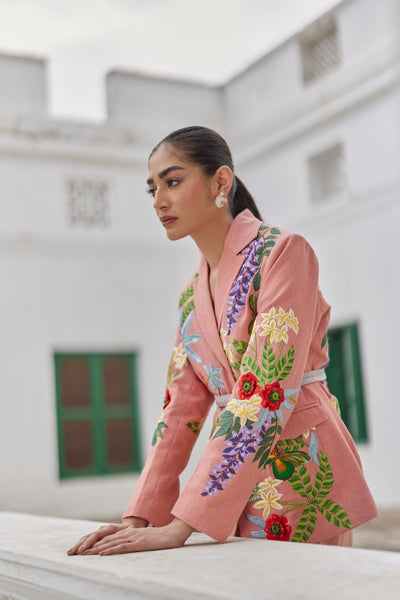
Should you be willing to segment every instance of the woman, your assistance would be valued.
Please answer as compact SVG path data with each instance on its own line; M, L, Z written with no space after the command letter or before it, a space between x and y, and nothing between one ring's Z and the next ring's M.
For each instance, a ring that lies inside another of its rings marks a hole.
M148 191L153 197L155 210L171 241L190 235L201 251L200 265L180 296L178 334L169 367L164 407L153 437L153 446L133 496L123 516L122 524L105 526L81 539L68 554L111 554L182 546L195 528L222 542L230 535L351 546L352 529L377 515L376 507L364 479L358 454L350 435L337 412L337 402L327 389L324 368L328 361L327 334L330 309L318 288L318 263L313 251L303 238L263 224L252 197L235 174L228 144L214 131L201 127L189 127L171 133L153 149L149 161ZM196 469L185 489L179 494L179 478L209 409L215 401L217 408L210 440Z

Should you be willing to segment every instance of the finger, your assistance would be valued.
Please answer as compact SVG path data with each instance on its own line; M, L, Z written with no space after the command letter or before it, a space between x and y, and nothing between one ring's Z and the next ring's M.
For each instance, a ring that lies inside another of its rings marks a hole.
M91 534L87 535L82 542L78 546L75 551L75 553L80 554L86 550L92 547L93 544L102 539L111 533L115 532L118 527L117 525L108 525L110 526L105 526L96 531Z
M72 547L69 549L67 553L70 554L74 554L77 550L87 539L91 534L87 534L79 539L77 543Z
M132 531L128 532L122 531L120 531L113 534L106 536L100 540L99 540L92 545L93 549L103 544L112 543L118 540L122 540L130 539L130 536L133 536Z
M103 550L98 553L100 556L104 556L116 554L135 552L138 550L135 543L133 542L125 542L111 547Z
M133 545L139 543L133 538L126 535L117 537L107 540L106 539L102 540L95 545L84 552L84 554L99 554L104 551L111 549L123 544L129 544Z

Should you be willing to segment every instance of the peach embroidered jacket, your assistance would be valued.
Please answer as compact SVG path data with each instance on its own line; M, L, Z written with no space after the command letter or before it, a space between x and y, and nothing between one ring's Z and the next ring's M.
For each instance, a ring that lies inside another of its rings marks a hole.
M169 367L163 412L155 429L152 448L133 496L124 514L142 517L157 526L166 525L175 516L221 542L231 535L303 542L321 542L334 537L376 516L376 508L364 478L358 454L353 441L337 411L337 400L329 391L323 369L328 361L327 334L330 310L318 286L318 263L313 251L303 237L263 224L246 209L235 218L227 234L219 267L214 311L208 285L208 266L204 258L180 297L178 334ZM179 494L179 475L186 465L197 435L213 403L218 404L209 442L195 471L184 490Z

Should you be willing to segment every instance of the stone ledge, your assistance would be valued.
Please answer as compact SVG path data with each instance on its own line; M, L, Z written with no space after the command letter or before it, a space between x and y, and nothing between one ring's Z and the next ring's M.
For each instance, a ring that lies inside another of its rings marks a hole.
M64 552L80 537L101 524L94 522L62 519L3 512L0 516L0 600L153 600L200 600L252 598L259 600L281 597L285 600L301 599L320 600L322 592L324 600L354 600L359 599L398 600L400 585L400 554L388 552L248 539L230 538L226 544L219 544L201 534L193 534L184 548L107 557L91 556L68 557Z

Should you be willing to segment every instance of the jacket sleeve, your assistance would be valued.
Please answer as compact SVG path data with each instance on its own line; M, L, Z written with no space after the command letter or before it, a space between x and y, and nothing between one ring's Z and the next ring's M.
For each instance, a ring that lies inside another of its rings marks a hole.
M155 526L167 525L173 518L171 510L179 495L179 476L187 464L191 451L210 408L213 397L204 383L197 377L188 359L179 328L169 367L164 407L153 436L152 447L132 497L122 517L133 516L140 517L150 522Z
M265 466L272 449L289 421L291 431L296 418L300 419L300 433L308 428L303 421L307 411L293 411L295 405L307 403L301 387L304 372L313 368L308 359L310 346L313 336L318 295L318 264L313 250L300 235L287 235L262 262L260 273L253 280L254 289L258 289L257 313L248 345L241 362L240 375L233 389L231 399L217 422L217 427L193 475L172 510L173 514L196 529L222 542L234 532L236 525Z

